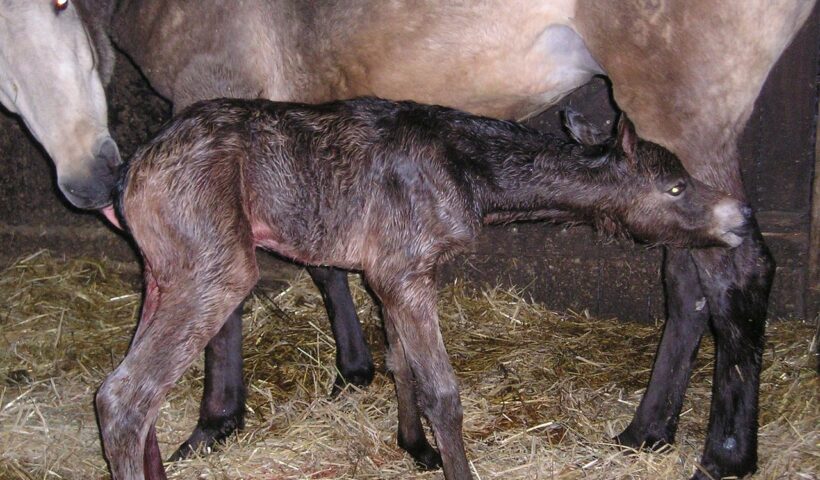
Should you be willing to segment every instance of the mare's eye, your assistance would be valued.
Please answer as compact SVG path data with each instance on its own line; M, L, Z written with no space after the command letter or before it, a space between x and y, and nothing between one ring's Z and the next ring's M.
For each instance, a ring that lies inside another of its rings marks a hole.
M685 190L686 186L685 184L681 182L676 184L667 190L667 193L672 196L676 197L682 194Z
M64 10L68 7L69 3L69 0L53 0L53 5L56 12L59 12Z

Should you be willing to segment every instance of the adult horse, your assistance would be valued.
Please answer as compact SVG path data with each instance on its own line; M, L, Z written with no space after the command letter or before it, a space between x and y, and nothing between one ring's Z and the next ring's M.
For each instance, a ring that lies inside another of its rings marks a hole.
M110 204L112 189L121 161L118 149L108 130L106 97L103 86L110 79L114 61L112 47L103 29L83 22L84 13L64 0L1 0L0 5L0 102L11 112L19 114L26 126L52 159L56 167L58 185L65 197L77 208L94 209Z
M754 0L711 2L705 0L601 2L590 0L489 0L473 4L440 1L400 2L353 0L308 3L295 0L228 2L171 0L118 1L116 5L98 0L116 43L129 53L155 88L178 108L204 98L223 96L315 101L369 94L443 104L489 115L520 118L537 113L598 74L609 75L617 104L633 118L639 135L674 150L694 177L744 200L736 144L770 69L813 9L814 0ZM669 250L664 264L668 317L648 388L631 424L617 439L626 446L657 446L673 442L683 397L702 335L710 325L717 345L708 436L696 479L753 473L757 460L757 403L766 308L775 265L756 227L737 249ZM239 318L235 312L206 351L206 389L199 426L186 445L208 443L241 424L243 391L239 350ZM329 311L337 313L334 334L353 333L341 342L340 350L350 347L350 366L371 365L356 323L350 314L344 278L336 272L313 273L325 281ZM410 452L420 445L404 445Z

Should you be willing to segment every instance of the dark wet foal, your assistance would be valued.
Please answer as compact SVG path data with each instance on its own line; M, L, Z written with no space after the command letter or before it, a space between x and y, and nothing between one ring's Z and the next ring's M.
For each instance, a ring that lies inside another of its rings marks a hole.
M195 104L174 120L135 155L124 178L120 201L121 213L144 258L146 287L142 317L128 354L99 390L96 400L105 451L114 479L164 478L153 426L166 393L247 296L258 279L255 247L271 250L300 263L361 271L381 303L388 346L387 364L395 380L399 409L398 443L424 467L442 465L447 479L471 478L462 438L462 412L456 378L441 338L436 309L436 266L442 259L464 250L474 241L483 223L541 219L590 223L612 234L625 233L649 242L679 246L738 246L746 229L747 206L690 178L674 155L656 145L638 140L628 121L621 122L618 139L598 146L570 143L514 123L479 117L447 108L367 98L312 106L256 100L215 100ZM433 450L422 429L421 414L429 420L440 452ZM579 137L587 136L579 118L570 116L570 125Z

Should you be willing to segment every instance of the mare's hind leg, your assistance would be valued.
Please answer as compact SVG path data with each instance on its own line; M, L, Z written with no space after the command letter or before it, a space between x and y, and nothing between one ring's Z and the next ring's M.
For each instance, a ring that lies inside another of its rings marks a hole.
M177 461L186 458L195 451L211 447L224 440L234 432L244 427L246 389L242 374L243 365L242 350L242 315L244 301L228 317L221 329L209 342L205 349L204 391L200 406L200 415L195 429L188 439L176 451L168 460Z
M177 461L186 458L196 450L210 447L222 441L244 425L246 388L243 381L242 336L241 326L242 304L228 318L224 325L208 344L205 350L205 384L200 407L200 416L195 429L190 436L171 457L169 461ZM336 396L347 383L362 387L370 384L374 375L372 358L361 328L349 290L346 271L324 267L309 267L307 269L323 296L337 346L336 363L339 373L334 383L332 394Z
M471 475L464 448L462 436L462 410L456 377L449 360L440 332L436 307L435 279L428 272L403 274L401 279L373 277L367 271L369 283L382 303L385 326L390 338L390 361L395 362L391 367L397 375L396 385L400 408L400 441L408 441L422 448L414 457L420 464L437 460L433 450L420 441L419 436L423 436L418 415L411 403L417 394L419 407L430 423L440 451L445 477L451 480L470 479ZM412 391L411 379L415 380L416 393Z
M667 317L661 341L655 359L650 382L631 423L615 440L619 443L628 447L655 449L673 443L684 396L701 339L708 323L709 311L689 250L667 249L664 268L664 279L667 307Z
M193 451L213 446L244 426L246 388L243 380L242 337L241 324L242 304L229 317L221 329L208 344L205 350L205 385L200 406L200 416L195 429L190 436L171 457L169 461L176 461L188 457ZM364 387L371 383L374 375L373 361L356 313L347 282L347 273L337 269L322 267L308 267L308 271L319 289L324 299L337 347L336 362L339 373L333 385L332 395L336 395L348 384Z
M341 270L329 267L307 267L308 272L321 293L324 300L336 345L336 363L338 374L333 386L332 395L337 395L348 384L363 387L367 386L372 382L374 375L374 366L370 351L365 339L352 299L347 278L347 273Z

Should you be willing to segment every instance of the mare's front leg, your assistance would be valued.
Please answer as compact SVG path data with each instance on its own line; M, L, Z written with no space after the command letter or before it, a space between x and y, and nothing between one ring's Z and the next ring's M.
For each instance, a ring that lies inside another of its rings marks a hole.
M649 384L632 421L626 429L615 440L622 445L634 448L659 449L674 442L681 408L701 339L709 320L709 309L689 251L669 248L666 252L664 263L664 277L667 317L661 341L655 359Z
M209 448L225 439L237 430L244 428L246 389L243 379L242 332L242 315L244 301L229 316L221 329L209 342L205 349L204 389L200 407L200 415L194 431L168 460L176 461L186 458L196 451Z
M390 351L389 356L390 367L394 373L399 404L399 443L423 466L433 466L438 460L438 456L425 440L415 402L430 423L439 448L445 476L449 480L460 480L472 478L466 456L462 436L462 410L456 377L451 365L441 336L436 308L436 290L434 276L428 272L403 274L400 278L374 275L367 271L367 279L382 304Z
M709 305L715 341L715 360L709 425L705 448L700 464L712 477L741 476L755 472L757 468L758 400L767 306L775 269L775 264L755 223L754 230L741 246L731 251L715 249L692 252L700 280ZM705 480L710 477L699 470L692 478Z
M709 318L715 339L716 354L708 434L701 462L702 468L715 478L732 475L739 476L754 472L757 466L758 393L767 303L775 267L773 261L756 227L740 247L732 250L721 249L693 250L690 255L682 251L670 250L666 263L666 274L668 318L647 391L630 426L616 438L620 443L634 447L651 447L673 442L684 394L702 333ZM706 480L708 476L699 469L692 478Z
M307 267L308 272L321 293L325 304L336 346L336 363L338 374L334 382L332 393L333 397L341 392L347 384L363 387L368 386L372 382L374 375L374 367L372 357L361 327L351 295L346 272L335 268L327 267Z

